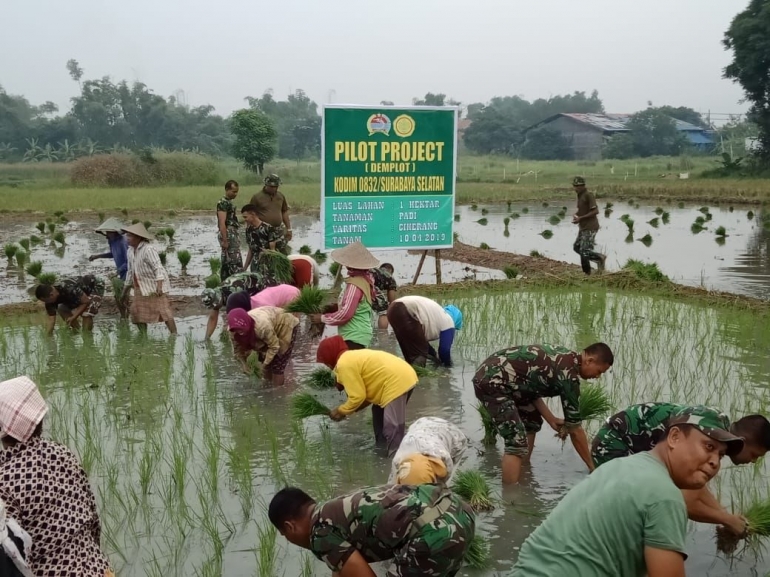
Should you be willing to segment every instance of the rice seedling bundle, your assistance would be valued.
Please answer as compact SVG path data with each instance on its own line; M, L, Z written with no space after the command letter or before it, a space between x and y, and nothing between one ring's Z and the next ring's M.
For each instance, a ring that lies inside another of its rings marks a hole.
M487 481L479 471L475 470L466 470L455 473L452 485L452 491L461 497L476 511L489 510L493 509L494 505L491 496L491 490Z
M648 247L652 244L653 240L650 234L646 234L646 235L642 237L642 238L638 240L643 244Z
M698 224L703 225L706 221L705 217L701 216L697 216L694 222Z
M529 211L528 207L525 207L521 209L521 213L523 214L527 214Z
M483 242L481 244L480 242L479 248L485 250L490 250L491 248L487 243Z
M121 213L125 216L129 215L128 214L128 210L126 208L122 208L124 209L121 209Z
M51 235L52 234L55 232L56 228L56 224L52 222L49 222L47 226L48 231Z
M655 228L658 228L659 224L659 218L657 217L652 219L647 223L649 224Z
M59 243L63 245L66 243L65 240L65 236L63 232L59 231L54 234L53 239L54 241Z
M315 369L308 375L304 381L304 384L312 388L321 390L334 388L336 382L336 378L334 374L330 369L324 367L320 367Z
M98 212L98 217L101 223L102 222L105 220L105 213L103 212Z
M43 285L47 285L51 286L56 282L57 278L57 274L52 272L41 272L37 277L38 282Z
M42 271L43 265L42 261L32 261L27 265L25 270L29 274L34 277L38 277Z
M701 232L706 229L700 223L696 222L691 225L691 229L690 229L693 234L697 234Z
M191 256L188 250L179 250L176 254L181 266L182 270L185 270L191 259Z
M169 240L170 241L172 241L174 237L175 233L175 229L172 227L166 227L163 231Z
M484 445L492 445L496 444L497 432L490 414L483 405L479 404L476 408L481 419L485 434L483 441Z
M205 278L205 287L213 289L219 287L221 284L221 279L219 275L215 273Z
M490 563L490 546L487 540L483 537L479 535L475 535L471 541L464 557L464 561L467 566L474 569L484 569L489 567Z
M420 366L418 365L413 365L413 368L418 377L418 379L435 377L439 375L438 371L434 369Z
M24 238L19 241L19 245L23 248L28 252L29 252L30 246L30 241L28 238Z
M612 209L614 205L615 204L611 202L607 202L605 209Z
M284 307L287 312L295 313L312 314L321 313L324 302L327 297L327 291L310 285L306 285L301 289L298 297L293 301Z
M483 225L483 226L488 224L488 219L486 218L482 218L476 221L476 222L481 225Z
M324 405L312 395L308 393L300 393L293 396L291 400L291 412L293 419L300 420L319 415L329 415L330 409Z
M747 521L747 545L751 547L758 547L760 539L766 537L770 537L770 499L766 499L755 502L744 511L743 514ZM740 537L723 527L717 527L717 548L721 553L731 554L735 552L740 541Z
M662 223L664 224L668 224L670 221L670 213L664 211L661 216Z
M471 210L476 211L478 209L478 205L474 203L475 204L471 204Z
M152 222L150 221L144 221L143 223L144 227L148 230L151 228L152 224Z
M455 222L459 222L460 220L460 214L455 214L454 217Z
M59 221L63 224L65 224L69 222L69 219L65 216L61 216L59 219Z
M620 221L625 222L629 219L630 219L630 215L628 214L623 214L619 219Z
M633 233L634 229L634 221L633 219L629 217L624 221L626 225L629 232L629 233Z
M299 250L299 254L304 255L308 255L312 254L312 250L310 246L308 245L302 245Z
M512 219L516 219L520 218L520 214L517 212L512 212L510 215L510 216Z
M579 410L581 419L585 421L603 418L614 409L604 388L596 384L582 384L580 394L580 408Z
M258 263L260 268L264 271L272 273L276 279L281 283L287 283L291 282L293 274L293 269L290 261L287 256L278 251L268 250L263 250L258 257Z
M42 243L42 239L38 236L34 235L30 235L29 239L32 245L37 245L41 243Z
M141 221L138 219L133 219L132 222L132 224L137 224Z
M547 222L552 225L556 226L557 225L561 222L561 218L557 215L553 215L548 218Z
M516 266L510 265L504 267L503 271L507 279L515 279L519 274L519 270Z
M209 262L210 268L212 275L219 274L221 267L221 259L217 257L209 258Z
M543 207L548 207L549 205L550 204L546 201L545 200L542 204Z
M18 250L15 255L18 267L20 268L24 267L27 261L27 253L21 250Z
M715 233L718 236L723 237L727 236L726 233L726 229L724 226L720 226L716 228Z
M42 233L45 233L46 225L45 223L41 221L36 224L36 228Z
M332 262L329 267L329 271L331 275L336 276L338 272L340 269L340 264L336 262Z
M319 250L318 248L312 256L317 263L319 264L323 264L327 259L327 255L324 253Z
M509 217L505 217L503 220L504 226L507 227L509 226L510 222L511 219Z
M665 212L663 208L661 207L657 207L654 212L658 215L662 215Z
M54 214L57 217L59 217L63 215L65 213L62 211L55 211Z
M529 256L535 258L541 258L543 255L538 251L534 249L532 251L531 249Z
M253 352L246 358L246 364L252 375L257 378L262 378L263 374L263 370L262 365L259 360L257 353Z
M18 250L18 246L17 246L13 244L6 244L4 247L4 252L6 257L10 260L15 256Z
M553 237L553 232L549 229L547 229L543 231L539 234L545 239L549 239Z
M481 213L483 215L485 215L489 213L488 209L484 208L482 208Z
M704 206L699 209L699 212L703 213L704 215L708 213L709 212L709 208L710 207Z
M732 213L734 211L734 207L733 206L729 206L728 210Z
M114 296L117 300L121 298L125 286L125 282L117 276L111 278L111 282L112 292Z

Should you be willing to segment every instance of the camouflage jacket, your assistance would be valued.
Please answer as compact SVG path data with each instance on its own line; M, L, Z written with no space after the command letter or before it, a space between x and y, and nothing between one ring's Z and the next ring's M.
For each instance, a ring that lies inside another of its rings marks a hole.
M245 236L248 247L252 250L254 259L256 259L260 252L263 250L269 249L269 243L273 241L272 234L272 228L266 223L262 222L259 227L249 226L246 227Z
M242 291L248 292L251 296L268 287L276 286L280 283L271 275L254 272L241 272L230 276L222 283L221 287L224 304L226 304L227 299L231 294Z
M85 275L80 277L66 278L60 279L54 286L59 294L56 302L50 303L46 303L45 307L46 311L49 316L55 316L59 305L63 305L72 310L79 308L83 295L104 294L104 281L93 275Z
M398 287L396 281L388 272L378 268L374 268L370 270L374 279L375 297L372 307L375 312L383 312L387 311L389 304L387 291L396 291Z
M235 207L232 201L226 197L222 197L216 205L216 212L226 212L225 223L225 227L229 238L233 236L237 237L239 229L239 224Z
M579 408L580 387L579 370L579 353L566 348L547 345L524 345L498 351L484 361L474 376L474 382L486 381L502 388L510 390L515 396L525 402L531 402L538 398L560 396L562 404L565 422L571 424L581 423Z

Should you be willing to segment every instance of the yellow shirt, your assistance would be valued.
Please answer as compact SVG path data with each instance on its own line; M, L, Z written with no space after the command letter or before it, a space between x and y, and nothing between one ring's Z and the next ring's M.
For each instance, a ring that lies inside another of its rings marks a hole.
M287 312L283 309L269 306L264 306L247 312L249 316L255 321L255 331L258 342L258 350L265 353L263 365L269 365L277 354L285 354L291 343L292 334L295 327L299 324L299 320L292 314Z
M346 402L338 408L339 412L345 415L353 413L365 402L383 407L410 390L417 384L418 378L414 369L403 360L389 353L377 350L363 349L346 351L340 356L335 369L336 379L344 388L348 398Z

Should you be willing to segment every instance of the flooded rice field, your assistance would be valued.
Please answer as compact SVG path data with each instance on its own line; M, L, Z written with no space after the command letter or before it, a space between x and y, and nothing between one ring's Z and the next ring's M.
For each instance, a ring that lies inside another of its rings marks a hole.
M51 406L45 433L73 448L82 459L96 493L103 522L103 544L121 577L184 575L281 576L329 575L327 568L277 535L266 519L266 505L276 489L288 482L300 486L319 499L387 480L390 462L374 450L368 411L336 424L318 416L299 424L288 418L288 398L301 387L302 377L314 368L314 346L305 335L297 345L284 388L273 388L250 379L239 372L226 339L218 331L212 343L203 342L205 318L188 316L179 323L180 336L170 341L164 327L151 327L147 338L115 319L97 317L94 335L73 335L61 328L53 339L44 338L41 327L4 319L0 334L0 379L26 373L39 383ZM749 313L628 294L551 289L446 295L466 313L453 354L455 366L419 383L407 409L409 423L420 416L438 415L456 422L473 440L458 468L478 468L490 479L498 500L496 509L479 517L478 528L491 542L493 565L487 570L463 570L460 574L484 576L507 573L523 540L566 491L588 474L575 452L544 430L538 437L532 462L518 487L500 490L500 441L495 450L485 446L471 381L478 363L494 351L511 344L546 342L578 347L599 340L610 343L616 354L615 367L598 381L609 391L615 408L651 399L717 405L735 417L768 407L770 329L763 320ZM725 559L715 551L713 526L691 524L687 540L688 574L703 576L765 575L770 563L747 551L735 559ZM713 484L723 503L738 507L746 499L766 492L768 471L765 465L730 467L725 459L723 470ZM397 352L393 335L380 331L375 346ZM319 398L329 406L341 400L337 392L322 392ZM593 421L586 426L590 434L599 424Z

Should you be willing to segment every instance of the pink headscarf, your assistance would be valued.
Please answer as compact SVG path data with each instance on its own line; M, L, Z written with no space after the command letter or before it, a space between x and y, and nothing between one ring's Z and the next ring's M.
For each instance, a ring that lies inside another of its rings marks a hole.
M230 330L234 340L241 347L246 350L255 350L257 345L257 340L255 332L255 322L244 309L233 309L227 315L228 329ZM238 334L244 332L246 334Z

